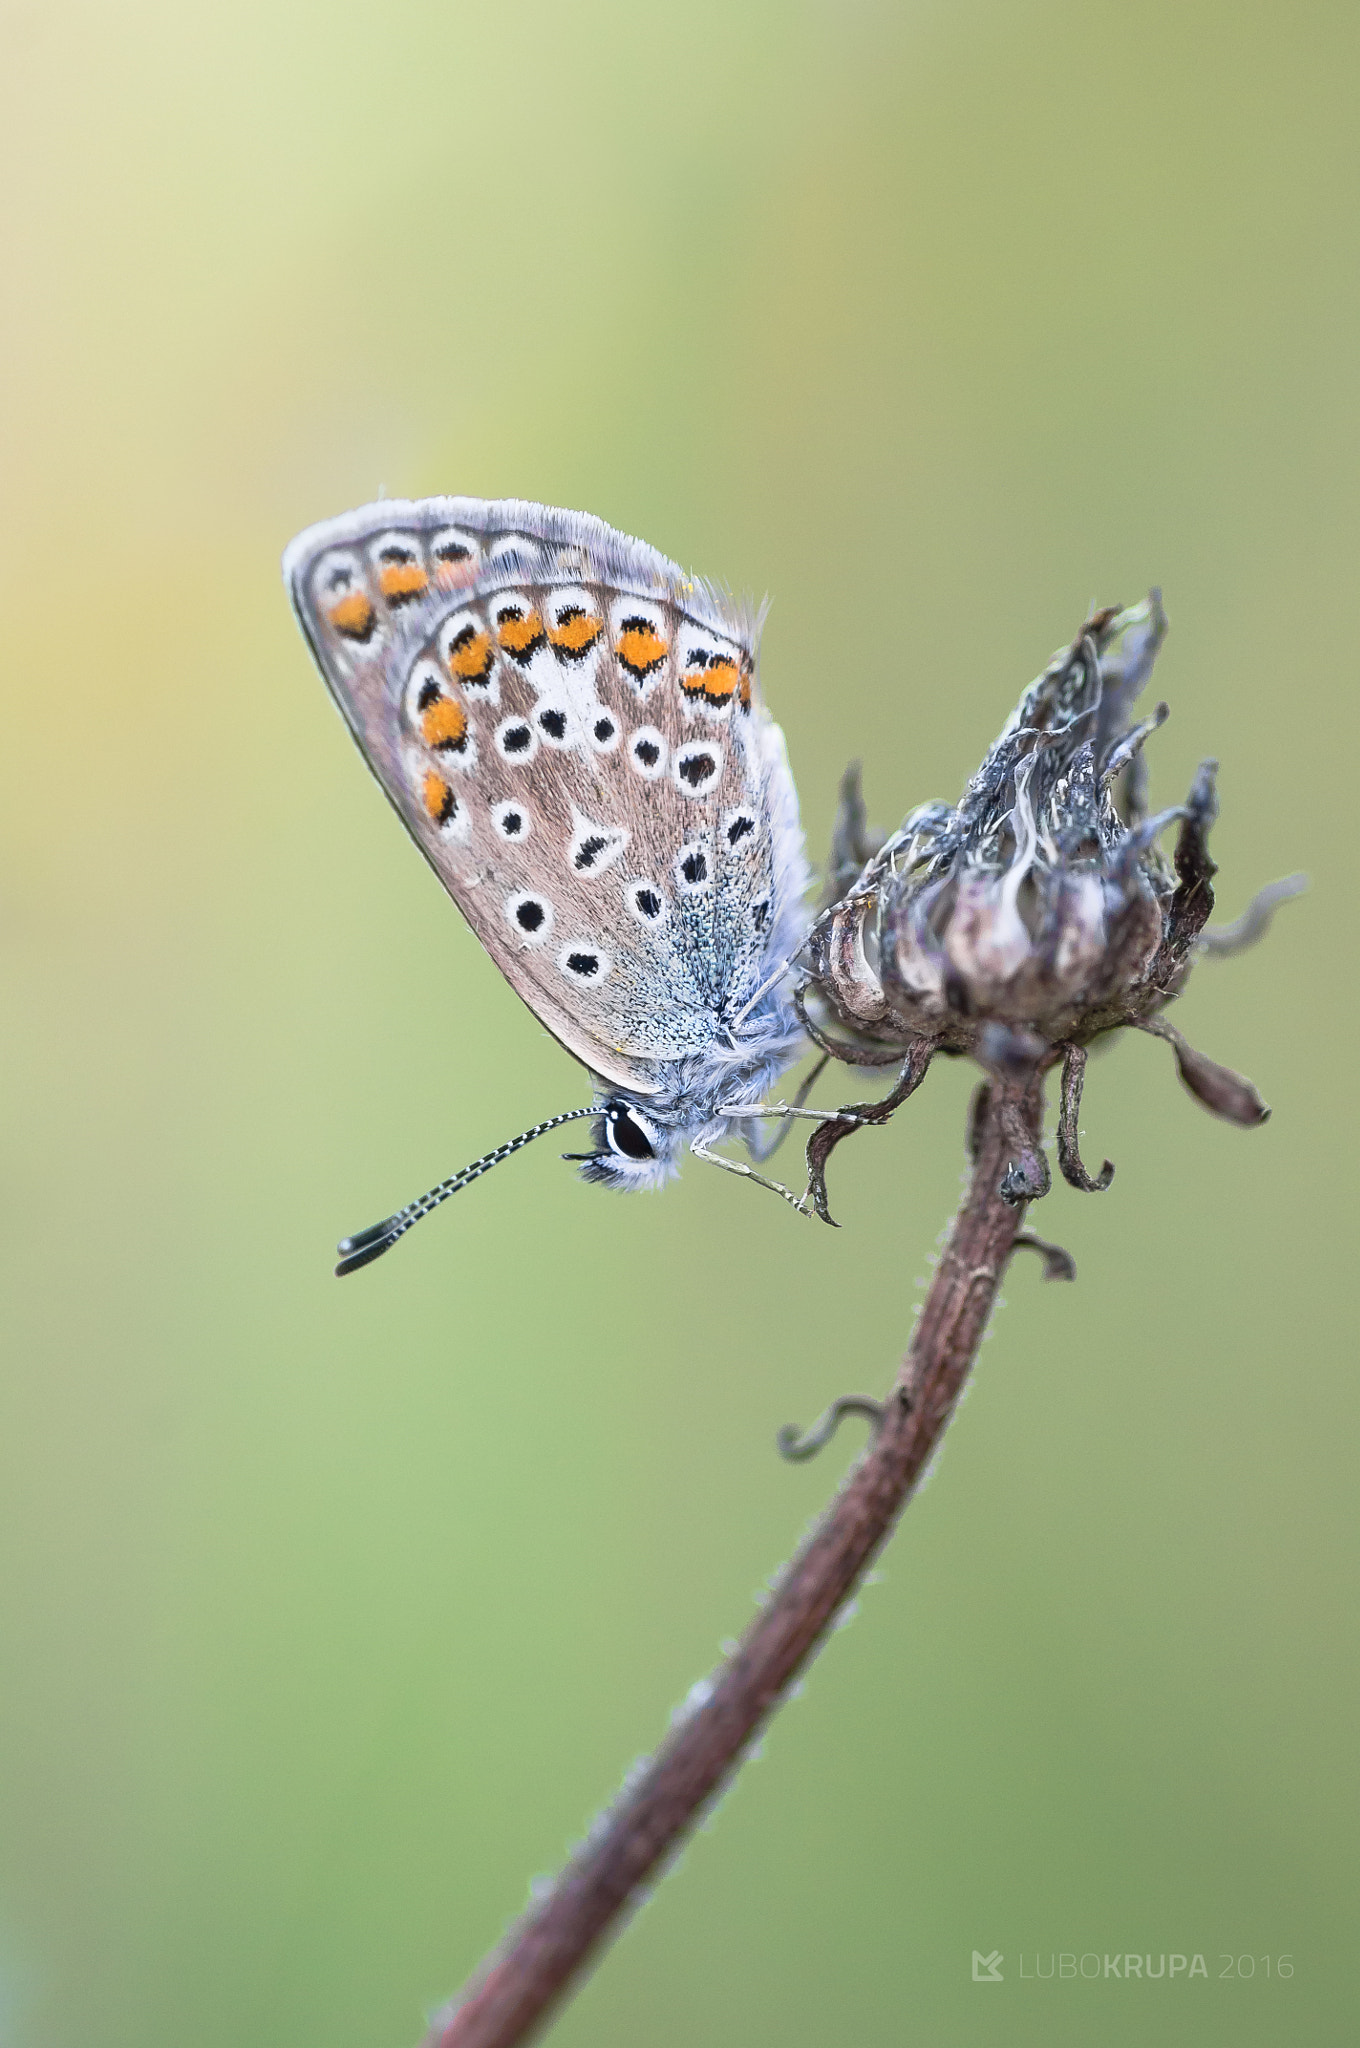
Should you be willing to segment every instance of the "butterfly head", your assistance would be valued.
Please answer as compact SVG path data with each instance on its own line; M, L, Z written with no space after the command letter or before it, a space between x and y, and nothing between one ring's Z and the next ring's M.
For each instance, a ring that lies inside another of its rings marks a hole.
M579 1162L584 1180L618 1189L635 1189L660 1186L677 1172L685 1132L648 1115L626 1096L614 1095L604 1101L592 1130L594 1149L589 1153L563 1155Z

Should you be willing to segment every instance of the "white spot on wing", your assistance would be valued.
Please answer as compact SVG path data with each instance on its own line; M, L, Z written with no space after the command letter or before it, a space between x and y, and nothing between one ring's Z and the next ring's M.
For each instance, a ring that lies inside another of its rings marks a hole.
M647 929L658 929L667 921L670 905L665 893L657 886L644 878L630 882L625 891L625 899L629 912Z
M590 819L573 807L573 833L567 849L567 867L572 873L587 878L593 878L603 873L619 859L628 844L631 835L626 828L600 823Z
M578 743L579 732L573 708L564 697L555 696L550 699L541 699L532 716L544 744L559 750L569 750Z
M628 743L629 759L635 770L647 780L655 779L664 774L667 760L667 742L656 726L641 726L634 731Z
M557 956L558 969L568 980L581 987L596 987L607 978L612 968L612 959L608 952L592 940L579 938L561 948Z
M618 718L608 707L595 700L585 707L584 728L587 742L593 751L607 753L613 750L619 743L621 732Z
M533 819L527 805L516 800L506 799L495 804L491 811L493 825L499 837L508 843L521 844L529 839L533 830Z
M533 576L541 566L544 554L543 544L531 536L511 533L501 535L490 544L487 553L488 564L512 572L517 569L527 576Z
M713 880L711 849L706 839L685 843L676 859L674 869L677 886L685 895L693 895L711 889Z
M522 947L530 948L540 946L550 934L554 920L553 906L547 898L538 891L518 891L505 899L504 912L508 925Z
M723 749L715 740L693 741L677 749L672 766L672 777L683 796L698 797L707 794L717 783L722 773Z
M529 718L517 715L503 720L496 730L495 744L502 758L514 765L525 765L532 760L538 746L538 735Z

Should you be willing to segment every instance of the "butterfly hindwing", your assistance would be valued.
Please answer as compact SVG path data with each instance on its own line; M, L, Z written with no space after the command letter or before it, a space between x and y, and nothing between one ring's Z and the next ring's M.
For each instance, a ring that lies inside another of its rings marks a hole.
M651 1093L659 1064L707 1050L720 1024L757 988L781 920L779 834L797 826L783 743L754 690L757 621L650 549L588 517L520 503L438 499L416 504L384 502L301 534L284 559L292 599L322 671L369 765L457 904L518 993L572 1053L613 1084Z

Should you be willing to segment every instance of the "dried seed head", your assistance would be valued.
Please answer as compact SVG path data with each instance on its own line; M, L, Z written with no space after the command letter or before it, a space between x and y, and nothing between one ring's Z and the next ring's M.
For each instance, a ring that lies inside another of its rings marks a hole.
M1207 834L1216 816L1215 762L1203 763L1184 805L1149 816L1143 745L1169 715L1164 703L1139 722L1133 715L1167 628L1159 591L1137 606L1096 612L1027 691L955 807L937 801L918 808L880 848L866 825L856 774L846 779L833 850L833 899L808 942L812 976L803 994L822 1017L853 1035L830 1050L882 1064L888 1046L968 1053L999 1079L1065 1062L1064 1117L1059 1163L1072 1184L1093 1191L1108 1186L1112 1166L1093 1179L1080 1162L1075 1135L1084 1045L1103 1032L1129 1024L1152 1030L1174 1042L1181 1076L1200 1102L1237 1123L1254 1124L1268 1114L1251 1084L1194 1052L1157 1014L1180 993L1199 951L1231 951L1263 931L1275 904L1303 883L1275 884L1219 943L1201 933L1214 904ZM1044 1174L1017 1164L1014 1200L1034 1199ZM1180 821L1172 859L1158 845L1163 832Z
M1029 690L954 809L934 804L912 814L887 850L888 862L876 900L880 973L888 1006L905 1026L970 1051L987 1021L1021 1025L1055 1044L1124 1009L1130 991L1144 982L1163 941L1175 880L1130 784L1143 740L1167 716L1165 707L1138 726L1128 717L1166 630L1158 595L1124 613L1099 612Z

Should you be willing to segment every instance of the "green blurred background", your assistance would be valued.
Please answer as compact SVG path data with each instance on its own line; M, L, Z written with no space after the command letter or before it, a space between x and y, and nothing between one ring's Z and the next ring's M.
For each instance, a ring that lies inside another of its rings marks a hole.
M1176 802L1202 755L1222 757L1221 911L1295 867L1314 880L1258 953L1201 969L1177 1015L1193 1042L1254 1076L1276 1114L1258 1135L1215 1124L1179 1090L1166 1048L1135 1034L1090 1072L1086 1150L1120 1169L1098 1203L1057 1188L1039 1225L1074 1249L1081 1284L1047 1290L1023 1262L940 1463L863 1602L719 1813L558 2026L562 2045L1324 2043L1355 2038L1353 809L1360 16L1352 4L819 4L50 7L19 0L1 17L3 603L6 642L4 1296L1 2038L11 2048L406 2048L751 1612L854 1447L794 1470L773 1455L775 1427L889 1378L959 1181L967 1073L942 1070L890 1130L837 1156L835 1234L716 1174L631 1202L578 1186L547 1145L514 1162L356 1281L331 1280L332 1243L534 1119L581 1100L582 1077L502 985L361 769L289 619L276 562L294 529L379 494L515 494L587 509L772 602L763 669L820 853L843 761L861 754L876 818L957 790L1025 684L1095 601L1164 586L1174 628L1157 677L1174 715L1152 750L1155 798ZM1205 1982L1021 1981L1037 1954L1202 1951ZM888 639L855 628L863 592L900 621ZM1004 1951L1003 1985L970 1982L971 1950Z

